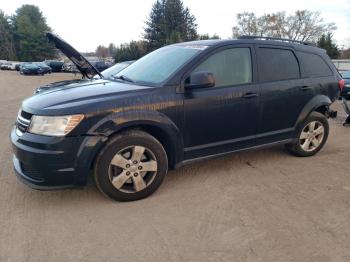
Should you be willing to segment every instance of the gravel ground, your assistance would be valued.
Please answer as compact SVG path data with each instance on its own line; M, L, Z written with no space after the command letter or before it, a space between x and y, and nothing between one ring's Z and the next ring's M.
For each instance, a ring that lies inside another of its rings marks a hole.
M0 261L40 261L216 261L346 261L350 261L350 128L344 128L341 124L345 117L338 102L334 105L341 115L331 122L330 137L324 149L316 156L309 158L297 158L289 155L280 147L234 154L186 166L169 173L160 189L149 198L137 202L125 203L114 202L102 196L92 183L83 189L43 192L30 189L18 181L13 173L9 135L22 99L32 94L35 87L47 83L72 78L71 74L55 74L43 76L20 76L17 72L0 72Z

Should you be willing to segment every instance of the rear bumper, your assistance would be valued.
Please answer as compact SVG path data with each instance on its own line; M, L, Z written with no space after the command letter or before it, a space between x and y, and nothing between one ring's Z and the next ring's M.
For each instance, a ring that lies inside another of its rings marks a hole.
M10 134L14 156L13 157L13 164L15 172L18 178L27 185L35 189L45 190L65 188L85 185L87 180L94 157L102 144L101 138L93 136L89 137L53 137L43 136L25 133L21 136L16 135L15 127Z

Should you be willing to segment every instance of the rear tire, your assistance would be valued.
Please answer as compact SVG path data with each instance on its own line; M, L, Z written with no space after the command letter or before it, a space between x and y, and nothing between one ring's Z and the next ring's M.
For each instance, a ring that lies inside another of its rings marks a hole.
M327 118L322 114L318 112L312 112L310 115L301 126L298 130L297 135L297 141L294 143L286 145L287 150L294 155L300 157L305 157L312 156L319 152L322 148L326 142L328 137L329 131L329 126Z
M166 153L159 141L152 136L145 132L137 130L130 130L116 135L110 139L98 155L94 167L94 179L99 190L107 196L118 201L132 201L144 198L155 192L162 182L168 170L168 161Z

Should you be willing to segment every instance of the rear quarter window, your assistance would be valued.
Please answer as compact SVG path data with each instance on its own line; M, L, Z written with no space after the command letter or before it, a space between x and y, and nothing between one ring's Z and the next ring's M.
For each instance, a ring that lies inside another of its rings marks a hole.
M329 66L327 64L322 57L316 54L301 52L297 52L297 55L300 61L302 77L316 77L329 76L333 75L333 73Z
M295 79L299 78L300 74L299 65L297 60L294 54L291 50L285 49L273 48L259 47L258 52L259 78L261 82L265 82L286 80Z

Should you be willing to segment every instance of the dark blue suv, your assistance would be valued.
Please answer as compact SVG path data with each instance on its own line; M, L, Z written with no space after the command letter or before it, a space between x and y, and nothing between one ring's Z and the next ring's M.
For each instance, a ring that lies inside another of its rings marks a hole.
M125 201L141 199L153 193L160 185L169 168L175 168L189 162L236 151L280 144L285 144L288 150L298 156L311 156L317 153L326 142L329 130L327 118L330 114L329 106L335 101L344 84L325 51L306 43L279 39L244 38L236 40L212 40L181 43L161 48L147 55L107 80L80 54L61 38L49 33L48 38L73 61L85 78L50 86L23 101L16 124L11 133L14 154L13 161L16 173L23 182L36 189L50 189L85 185L88 177L91 172L99 189L106 195L116 200ZM95 75L100 75L100 79L91 78Z

